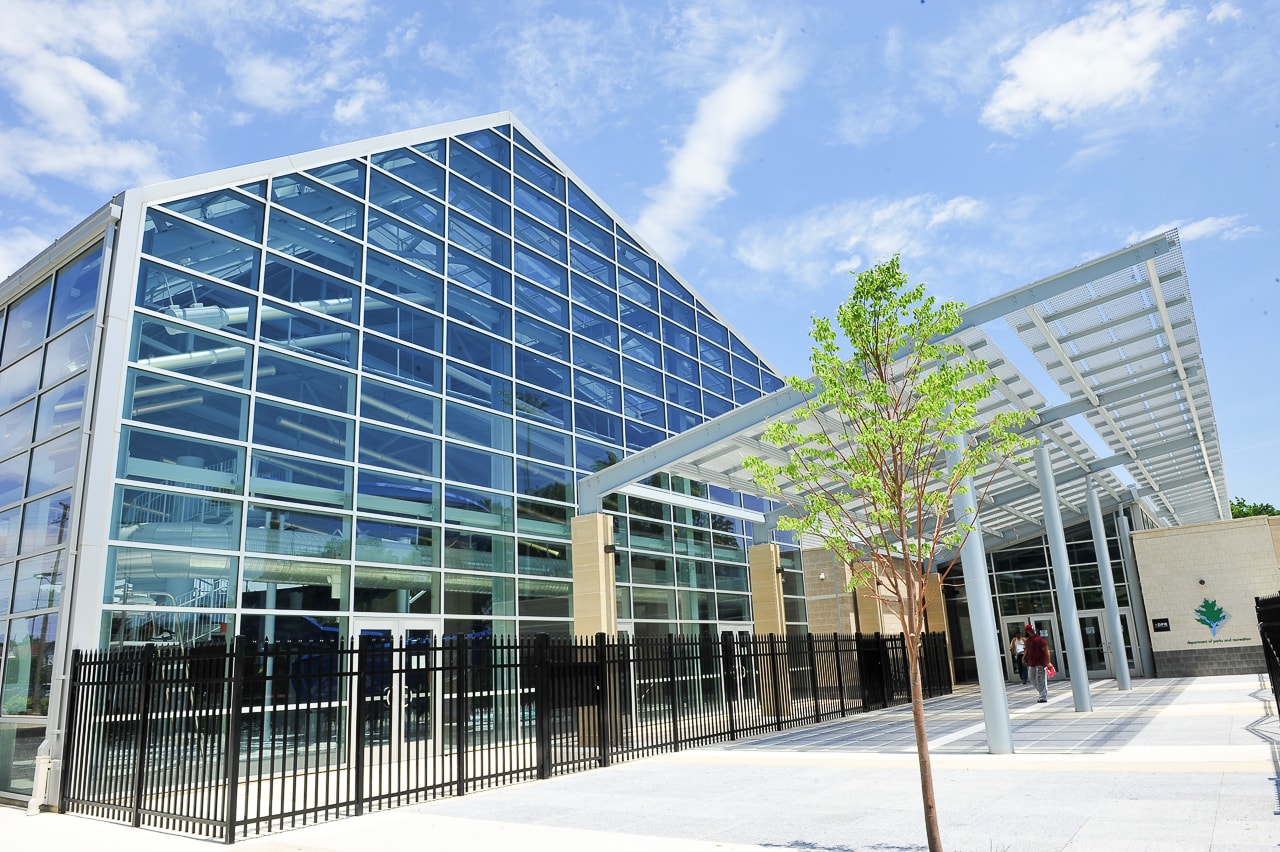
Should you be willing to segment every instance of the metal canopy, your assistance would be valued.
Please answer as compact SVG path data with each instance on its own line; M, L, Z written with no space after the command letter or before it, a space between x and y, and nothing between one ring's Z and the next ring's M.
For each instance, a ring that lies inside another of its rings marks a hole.
M1162 525L1181 525L1229 518L1229 503L1217 432L1178 235L1174 230L967 309L961 327L952 335L973 357L986 359L999 384L979 416L985 420L1000 410L1033 408L1038 414L1032 426L1049 448L1064 524L1087 517L1087 481L1093 477L1105 509L1141 498ZM788 415L807 400L803 394L785 387L578 481L579 512L600 511L600 498L659 472L764 497L741 463L749 455L782 462L783 453L760 439L769 422ZM1042 508L1033 464L1004 465L996 474L981 506L982 527L989 546L997 547L1042 532ZM988 335L987 327L1003 319L1058 388L1054 395L1067 401L1052 406ZM1076 429L1085 422L1097 435L1086 440Z

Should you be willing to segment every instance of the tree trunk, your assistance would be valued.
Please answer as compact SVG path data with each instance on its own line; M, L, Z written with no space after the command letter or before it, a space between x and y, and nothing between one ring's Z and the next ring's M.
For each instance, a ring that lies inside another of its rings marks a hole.
M934 792L931 764L924 713L923 694L919 655L919 636L907 640L915 644L914 651L908 648L908 656L913 724L917 748L921 790L929 852L943 852L937 816L937 807Z

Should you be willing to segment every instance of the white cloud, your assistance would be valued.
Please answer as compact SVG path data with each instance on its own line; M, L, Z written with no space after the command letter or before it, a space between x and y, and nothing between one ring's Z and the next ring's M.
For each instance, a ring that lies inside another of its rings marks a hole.
M912 129L921 122L921 114L907 99L890 95L859 102L849 103L843 109L837 131L839 140L845 143L863 147L883 138Z
M1180 237L1184 242L1214 237L1229 241L1240 239L1262 232L1258 226L1237 224L1244 218L1243 214L1228 216L1207 217L1193 221L1179 220L1165 223L1142 232L1130 232L1126 241L1131 244L1166 232L1174 228L1178 229Z
M1220 24L1229 21L1238 21L1243 20L1244 16L1242 11L1231 2L1222 2L1214 4L1207 16L1207 22L1215 24Z
M970 197L941 198L930 195L919 195L892 201L880 199L856 200L822 206L789 223L749 228L740 235L734 255L753 271L784 279L777 286L800 285L815 290L829 283L832 277L861 267L864 257L882 259L898 253L908 258L927 255L930 243L945 226L970 224L981 221L988 209L982 202Z
M1178 40L1194 19L1190 10L1168 10L1162 0L1135 0L1131 2L1104 2L1094 5L1086 15L1044 31L1027 41L1004 66L1004 76L982 111L982 123L1009 134L1042 121L1058 126L1077 121L1092 113L1109 111L1144 102L1151 96L1162 71L1161 56L1177 46Z
M785 52L779 37L769 50L739 65L715 88L699 101L694 121L686 131L682 143L669 160L666 180L648 193L652 200L636 220L635 228L663 257L673 261L683 255L702 216L731 193L730 177L747 143L772 124L782 110L784 94L800 79L799 68Z
M52 236L35 232L26 227L0 228L0 281L5 278L31 259L51 243Z

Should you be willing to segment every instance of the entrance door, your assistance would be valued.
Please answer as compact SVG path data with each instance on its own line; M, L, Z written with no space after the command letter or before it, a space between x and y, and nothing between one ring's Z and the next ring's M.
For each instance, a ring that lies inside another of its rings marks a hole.
M432 670L440 666L439 653L440 620L415 617L387 617L383 618L354 618L352 627L361 649L357 658L358 700L352 705L358 715L351 724L362 723L367 766L408 765L418 756L430 751L432 741L438 739L440 721L441 694Z
M1059 677L1064 676L1065 656L1059 651L1060 645L1056 632L1056 619L1052 613L1038 613L1031 616L1025 616L1016 618L1006 617L1004 621L1004 632L1003 636L1004 648L1005 670L1011 673L1010 680L1018 680L1019 676L1012 663L1012 655L1008 649L1011 641L1015 635L1023 635L1027 624L1033 625L1046 640L1050 650L1050 659L1059 672Z
M1105 612L1100 610L1080 611L1079 616L1081 634L1088 674L1091 679L1114 678L1118 665L1128 665L1131 674L1137 674L1136 657L1132 646L1129 609L1120 610L1121 627L1124 634L1122 643L1116 643L1107 630Z

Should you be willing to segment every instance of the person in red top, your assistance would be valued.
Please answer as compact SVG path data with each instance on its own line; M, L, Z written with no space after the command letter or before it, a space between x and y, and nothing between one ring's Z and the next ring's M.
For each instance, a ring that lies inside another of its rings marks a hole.
M1050 662L1050 653L1047 642L1039 633L1033 625L1028 624L1025 628L1026 641L1025 646L1025 662L1029 670L1031 681L1038 693L1037 703L1047 703L1047 688L1046 667Z

